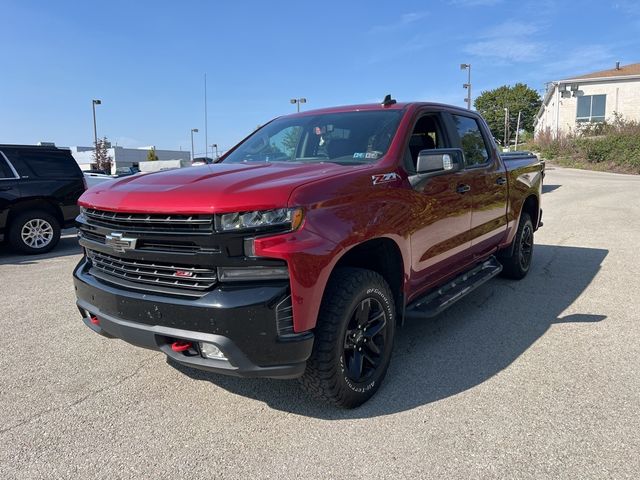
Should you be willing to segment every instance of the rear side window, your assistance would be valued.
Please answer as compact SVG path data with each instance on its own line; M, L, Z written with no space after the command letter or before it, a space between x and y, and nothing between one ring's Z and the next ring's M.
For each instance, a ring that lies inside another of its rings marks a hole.
M38 177L60 178L71 177L80 177L79 167L76 162L69 153L61 152L41 152L27 151L20 153L20 158L25 165Z
M464 153L466 166L475 166L487 163L489 159L489 155L487 146L482 135L480 127L477 120L473 118L459 115L452 115L460 140L461 147Z
M13 178L15 178L15 176L1 153L0 154L0 179Z

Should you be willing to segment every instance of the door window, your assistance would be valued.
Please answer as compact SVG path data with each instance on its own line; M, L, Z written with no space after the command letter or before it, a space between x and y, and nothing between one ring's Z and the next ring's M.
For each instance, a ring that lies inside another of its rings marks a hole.
M405 166L410 173L416 173L418 155L420 151L439 148L447 148L443 133L443 129L440 122L440 117L436 114L430 114L422 117L417 121L410 138L408 147L405 153Z
M79 177L79 168L72 156L64 153L50 152L31 152L27 151L20 154L20 158L37 176L42 177L56 178Z
M13 172L7 163L2 154L1 152L0 155L0 179L10 179L15 178L15 176Z
M487 163L490 157L488 149L481 132L480 126L477 120L473 118L459 115L452 115L460 140L461 147L464 153L466 166L470 167L481 165Z

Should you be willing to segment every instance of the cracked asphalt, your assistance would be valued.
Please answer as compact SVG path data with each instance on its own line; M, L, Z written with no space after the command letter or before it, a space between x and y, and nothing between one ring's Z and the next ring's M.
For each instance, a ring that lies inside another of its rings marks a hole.
M71 231L53 253L39 257L17 256L2 247L0 257L0 478L376 478L616 478L640 479L640 261L640 177L549 167L543 200L545 226L536 234L534 266L526 280L515 282L499 279L486 284L436 319L411 322L400 330L386 382L372 401L353 411L334 410L305 396L294 381L235 379L169 365L162 354L96 336L83 325L74 304L71 271L81 255Z

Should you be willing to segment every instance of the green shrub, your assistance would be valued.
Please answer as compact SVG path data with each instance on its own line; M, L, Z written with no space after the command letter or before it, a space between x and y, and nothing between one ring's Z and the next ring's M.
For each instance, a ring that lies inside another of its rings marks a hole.
M640 173L640 122L625 120L617 113L611 121L598 124L581 124L576 131L554 138L549 131L539 134L531 148L539 152L543 158L557 161L562 164L586 168L593 168L636 173Z

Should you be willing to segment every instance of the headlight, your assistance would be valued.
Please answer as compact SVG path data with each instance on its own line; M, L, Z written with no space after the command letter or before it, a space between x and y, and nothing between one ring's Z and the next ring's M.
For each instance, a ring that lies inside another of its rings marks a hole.
M301 225L303 217L301 208L284 208L271 210L221 214L216 216L216 229L219 231L240 231L274 227L283 227L287 230L295 230Z

